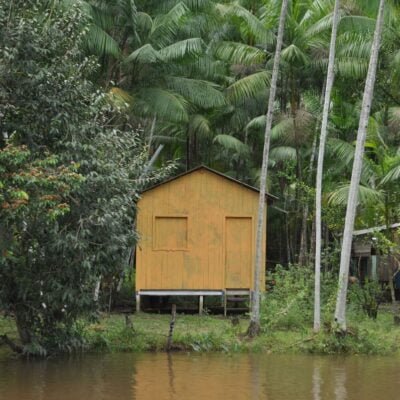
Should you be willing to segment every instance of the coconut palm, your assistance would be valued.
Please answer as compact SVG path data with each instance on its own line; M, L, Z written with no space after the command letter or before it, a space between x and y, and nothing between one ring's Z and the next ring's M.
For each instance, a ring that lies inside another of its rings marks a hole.
M339 21L339 11L340 1L336 0L334 8L331 38L330 44L329 59L327 73L326 85L324 97L324 104L319 145L316 185L316 220L315 224L316 228L315 276L314 305L314 331L317 332L320 330L320 286L321 254L321 225L322 181L323 165L325 145L328 130L327 129L329 109L331 94L334 78L334 68L337 32Z
M370 60L361 109L355 154L347 206L340 264L338 291L335 313L335 320L341 330L346 332L346 301L348 278L354 223L358 196L358 188L361 175L364 147L369 119L370 111L373 95L381 36L383 25L385 0L380 0L378 14L372 47Z
M258 335L260 328L260 286L262 255L262 247L264 216L266 188L267 172L272 121L279 70L279 66L283 40L284 29L288 3L288 0L282 0L282 4L279 21L277 40L271 82L266 120L264 148L263 153L261 173L259 202L257 222L256 245L255 262L254 285L254 292L252 298L251 315L251 319L247 334L251 337Z

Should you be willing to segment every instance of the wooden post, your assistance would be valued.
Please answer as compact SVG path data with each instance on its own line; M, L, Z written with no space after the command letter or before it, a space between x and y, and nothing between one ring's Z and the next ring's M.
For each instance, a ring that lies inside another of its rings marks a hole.
M203 313L203 311L204 297L205 296L201 295L199 297L199 315L202 315Z
M140 312L140 295L138 291L136 294L136 312Z
M129 314L125 314L125 324L127 328L132 329L133 329L133 325L131 320Z
M227 299L226 290L223 295L224 305L224 315L226 318L227 314Z
M168 338L167 342L167 346L166 350L169 351L171 350L172 344L172 340L174 328L176 317L176 304L172 304L171 320L170 323Z

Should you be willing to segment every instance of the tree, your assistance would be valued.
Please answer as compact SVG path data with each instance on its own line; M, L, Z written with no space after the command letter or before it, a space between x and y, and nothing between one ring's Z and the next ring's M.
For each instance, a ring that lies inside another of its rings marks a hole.
M16 1L8 5L0 2L0 88L1 136L8 137L0 150L0 226L6 237L2 243L0 257L0 309L16 317L21 344L20 351L38 354L71 350L84 344L80 329L76 322L80 316L94 317L98 306L93 300L93 292L99 275L112 279L125 268L127 251L135 244L136 233L132 228L139 191L145 184L165 175L163 170L150 172L143 178L148 153L130 119L110 103L109 98L90 81L96 70L96 60L83 56L82 43L87 31L87 21L78 2L68 9L47 8L47 1Z
M265 137L261 172L259 201L257 223L255 262L254 285L254 292L252 297L251 312L251 319L247 334L251 337L258 335L260 330L260 280L261 276L263 227L264 221L267 172L269 154L270 138L276 91L278 78L280 58L283 40L284 28L288 2L287 0L282 0L281 12L280 14L277 39L273 68L267 113L266 118Z
M370 59L361 108L355 153L348 199L346 213L341 255L337 298L335 312L335 321L340 329L345 332L347 328L346 323L346 303L350 258L351 254L352 238L358 198L358 188L360 180L363 161L364 148L373 96L381 37L383 27L385 0L380 0L378 13L372 46Z
M334 76L334 72L335 52L337 32L339 21L339 13L340 1L336 0L334 7L332 28L326 84L324 98L324 103L321 127L319 146L316 183L316 199L315 218L316 236L315 259L315 279L314 302L314 331L318 332L320 328L320 282L321 260L321 247L322 225L321 221L322 199L322 179L325 145L328 129L327 129L329 110L331 98L331 91L333 86Z

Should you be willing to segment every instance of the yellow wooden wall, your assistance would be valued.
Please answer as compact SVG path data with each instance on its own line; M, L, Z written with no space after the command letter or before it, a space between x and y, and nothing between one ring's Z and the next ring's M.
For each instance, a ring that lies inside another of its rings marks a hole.
M140 239L137 247L136 280L136 290L189 289L200 289L204 290L234 288L253 288L254 257L258 200L258 193L241 185L217 175L205 169L200 169L166 183L144 193L138 205L139 210L137 223ZM232 272L226 277L226 265ZM261 287L264 288L264 272ZM264 246L263 265L265 258Z

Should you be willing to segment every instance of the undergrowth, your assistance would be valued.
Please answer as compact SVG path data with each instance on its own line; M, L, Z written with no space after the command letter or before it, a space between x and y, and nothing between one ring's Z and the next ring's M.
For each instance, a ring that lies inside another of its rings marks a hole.
M250 340L245 335L249 322L246 314L233 321L228 317L204 315L202 316L177 314L172 349L176 351L203 352L223 352L227 353L240 352L335 354L356 354L381 355L398 353L400 340L400 328L394 324L392 314L388 311L379 311L379 290L371 286L350 286L347 311L348 331L346 335L336 332L331 323L336 299L336 283L333 276L325 274L322 278L321 309L322 325L321 332L315 334L312 330L313 302L313 275L309 268L292 267L288 270L279 267L268 279L273 282L273 288L266 293L262 303L262 331L260 336ZM127 323L124 314L102 314L97 323L90 323L85 320L78 321L82 335L82 342L86 351L127 352L165 351L169 326L170 316L140 313L129 316L131 322ZM13 340L18 339L14 321L11 317L0 317L0 336L5 334ZM376 312L370 313L369 304L376 306L375 299L378 305ZM5 351L5 346L0 346L0 353Z

